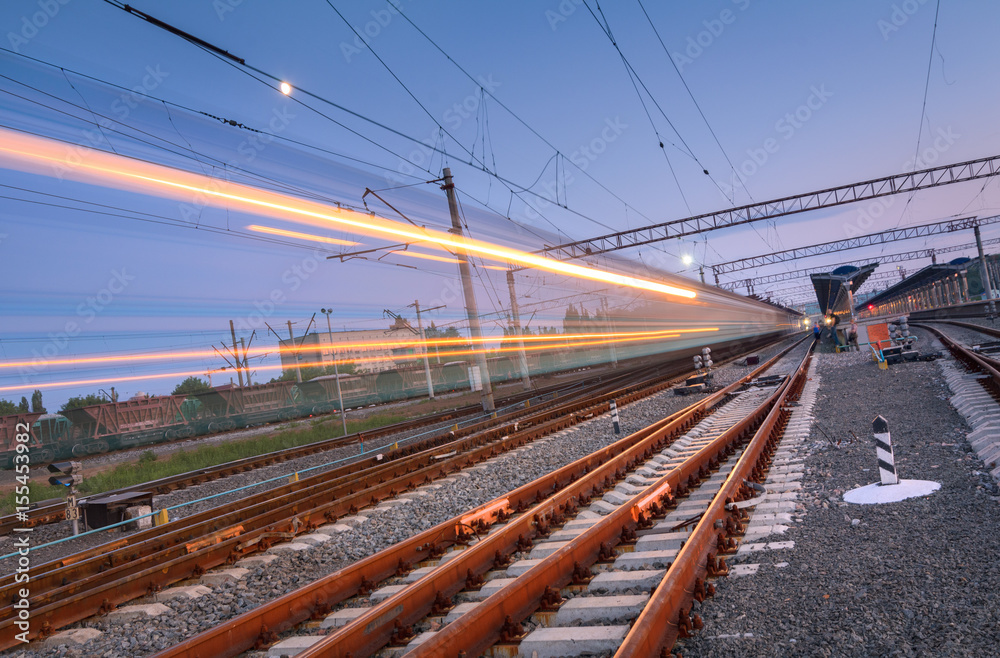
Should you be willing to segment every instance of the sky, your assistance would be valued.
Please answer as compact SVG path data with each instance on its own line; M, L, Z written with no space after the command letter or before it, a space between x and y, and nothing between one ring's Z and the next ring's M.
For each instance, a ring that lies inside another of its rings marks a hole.
M345 206L400 220L387 202L419 225L442 230L449 225L448 204L437 180L444 165L452 169L468 231L476 238L529 250L539 247L1000 152L1000 133L992 116L1000 95L997 66L982 54L1000 22L1000 6L986 1L854 1L815 3L720 0L690 3L548 1L489 3L313 0L273 3L220 0L137 1L130 4L246 62L208 51L101 0L7 0L0 9L0 127L55 140L68 163L94 149ZM387 327L383 309L413 317L414 299L426 307L446 304L425 319L439 324L462 323L455 266L382 251L342 263L327 256L387 244L383 239L348 248L259 235L246 228L262 218L233 208L109 187L54 167L38 171L3 162L0 196L0 358L7 362L210 347L229 341L229 321L257 346L276 346L276 332L326 329L319 308L331 308L334 329ZM1000 204L996 181L987 179L736 227L624 252L596 264L636 272L668 272L696 280L699 266L959 216L993 216ZM53 382L122 377L121 393L169 392L176 380L141 378L153 372L207 371L226 364L207 357L157 366L8 368L0 374L0 397L16 400L42 387L48 407L108 385L46 386ZM549 274L521 272L516 292L534 326L560 324L566 296L597 309L596 286ZM724 276L721 282L907 251L971 243L970 231L800 260ZM477 295L487 332L497 333L508 299L504 272L476 266ZM794 303L809 298L801 279L756 287L756 292ZM925 258L898 265L909 273L929 263ZM613 291L620 306L632 299L625 291ZM986 226L982 237L998 238L1000 230ZM331 238L360 241L347 233L329 232Z

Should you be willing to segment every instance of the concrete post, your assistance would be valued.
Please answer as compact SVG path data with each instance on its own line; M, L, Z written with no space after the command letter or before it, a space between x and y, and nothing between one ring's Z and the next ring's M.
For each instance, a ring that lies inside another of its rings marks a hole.
M460 276L462 281L465 304L475 355L475 360L479 368L482 379L482 406L484 411L489 412L495 411L495 406L490 375L482 341L482 333L479 318L478 309L475 298L467 252L459 248L456 254L459 261ZM445 167L443 171L444 188L447 196L452 227L449 232L456 236L460 242L465 239L461 224L456 194L450 168Z

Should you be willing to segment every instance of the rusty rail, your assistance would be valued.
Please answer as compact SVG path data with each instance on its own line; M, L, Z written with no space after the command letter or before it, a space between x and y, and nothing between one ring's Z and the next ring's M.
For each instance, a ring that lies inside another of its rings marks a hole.
M635 530L641 521L656 515L659 507L668 505L673 492L697 479L706 467L726 456L777 402L780 392L787 390L787 383L753 412L626 504L604 517L568 544L543 560L510 584L440 631L406 655L413 656L479 655L501 638L501 630L508 620L519 622L537 610L547 587L557 589L569 584L578 566L587 567L596 562L603 547L615 547L623 536ZM325 655L343 655L338 650L322 652L322 648L331 646L324 640L300 655L304 658ZM680 592L691 591L694 579L688 580L685 568L684 578L675 578L682 586ZM679 554L671 570L683 569L683 557ZM694 550L695 540L693 535L685 544L689 553ZM657 656L658 650L625 655ZM731 476L726 485L743 482ZM659 627L666 626L656 621L647 624ZM651 619L662 620L663 615L653 615ZM641 623L635 622L633 632Z
M661 376L649 382L598 394L612 387L606 383L579 392L587 399L575 402L554 401L550 408L538 407L531 409L529 429L518 432L514 423L504 422L498 427L486 428L496 421L488 421L462 431L476 435L443 443L435 438L428 449L405 458L411 449L390 453L390 459L368 470L367 477L384 480L355 492L360 469L376 461L372 458L278 488L221 509L215 509L181 520L170 535L162 535L163 528L145 530L117 543L112 550L102 547L39 567L40 575L32 578L32 618L44 624L37 632L45 633L160 588L267 546L267 537L277 533L297 533L327 523L403 491L580 421L581 416L606 412L610 399L631 400L671 386L670 376ZM14 609L9 605L0 611L0 648L14 646ZM13 601L13 580L9 576L0 590L0 601ZM194 541L214 532L220 541L210 545L191 546ZM446 459L433 459L456 449L460 453ZM228 531L241 525L239 533Z
M987 374L990 378L983 384L995 398L1000 399L1000 362L978 354L959 343L937 328L921 323L911 323L910 327L919 327L936 335L954 356L969 367ZM949 322L948 324L953 324L1000 337L1000 332L975 325L966 325L966 323Z
M477 520L490 524L513 509L524 511L518 518L494 532L403 593L391 598L322 644L335 656L352 650L354 656L364 655L374 647L387 644L396 622L409 623L425 614L438 594L461 589L470 574L480 575L493 566L494 560L512 552L520 536L529 537L535 533L535 517L543 519L563 511L590 488L592 493L609 474L635 464L640 455L650 455L652 445L663 442L668 434L688 426L698 416L725 397L725 391L696 404L645 430L635 434L466 514L443 523L431 530L247 613L164 652L159 656L232 656L257 645L266 644L271 633L282 632L358 592L360 582L374 584L396 573L396 567L426 558L431 551L415 552L418 547L426 547L430 537L447 537L451 543L461 538L461 528Z
M395 434L472 416L482 413L482 406L477 404L432 414L382 427L275 451L261 455L239 459L214 466L162 478L141 484L103 492L99 495L104 496L140 491L147 491L161 495L176 490L294 459ZM33 527L65 520L65 504L59 503L34 508L28 512L28 521L19 520L16 514L0 516L0 535L9 534L14 527ZM509 396L497 403L501 405L515 404L530 398L553 393L565 388L565 382ZM579 379L574 384L599 382L601 377Z
M665 576L616 653L616 658L637 658L660 655L661 650L671 648L682 626L681 619L688 618L696 580L715 574L718 547L721 539L725 539L725 529L727 520L740 525L739 510L729 507L728 502L750 497L745 481L761 482L765 479L767 470L790 411L784 406L787 401L800 395L811 356L809 351L791 380L781 388L776 400L731 473L669 568Z

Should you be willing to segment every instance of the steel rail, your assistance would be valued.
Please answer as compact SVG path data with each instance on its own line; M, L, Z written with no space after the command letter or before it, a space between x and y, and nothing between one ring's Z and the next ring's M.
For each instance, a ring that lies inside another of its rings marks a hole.
M105 546L81 562L74 556L55 563L56 568L35 579L31 602L34 619L43 621L42 633L92 615L166 585L203 572L259 548L267 548L267 538L275 533L291 535L323 524L437 477L441 477L497 453L497 449L514 447L579 421L581 412L590 415L606 411L612 397L641 397L646 382L591 398L597 389L581 392L587 399L546 410L539 407L533 409L535 421L530 429L516 433L513 422L478 435L436 447L418 456L425 464L416 470L390 462L379 468L403 468L409 472L354 493L352 482L346 495L323 484L324 473L262 494L253 508L242 508L220 518L218 508L196 516L200 525L181 536L159 536L160 529L148 530L120 542L110 553ZM13 646L14 609L9 606L0 612L0 648ZM472 451L437 461L432 458L459 448ZM50 586L66 581L67 585L36 594L39 581ZM649 388L659 390L670 385L669 376L662 376ZM9 593L0 593L0 600L12 600ZM303 498L303 491L320 490ZM129 543L139 537L139 546ZM156 550L172 543L171 549ZM214 533L204 540L206 530Z
M620 543L623 536L636 529L642 520L654 514L656 507L669 505L673 492L697 479L711 463L721 461L776 402L779 396L776 392L749 414L684 462L562 547L520 576L512 583L482 602L474 609L453 622L405 655L411 657L454 655L480 655L500 638L502 628L508 621L519 622L532 614L540 607L546 588L558 589L570 583L577 566L588 567L598 560L602 545L612 547ZM302 658L324 655L344 655L336 651L321 653L322 641L301 654ZM655 652L640 654L654 657ZM689 538L685 546L693 544ZM675 565L682 561L679 555Z
M780 388L774 403L722 487L683 546L641 614L636 619L614 658L638 658L661 655L661 651L671 649L682 625L681 618L688 616L697 580L714 574L717 547L724 536L727 519L740 524L739 510L728 506L729 502L747 497L745 481L762 482L780 436L790 411L784 406L789 398L800 394L811 355L811 348L794 374L785 385Z
M988 384L984 384L995 398L1000 398L1000 362L975 353L950 337L939 329L922 323L913 322L909 326L920 328L930 332L937 336L955 357L973 369L977 369L988 375ZM985 328L974 326L977 331Z
M357 619L304 652L303 656L337 655L368 656L390 641L396 622L406 627L425 616L439 595L446 598L465 587L464 574L480 576L492 566L492 557L498 550L503 556L514 551L522 537L530 538L540 533L539 524L545 524L585 497L593 496L611 486L627 472L677 437L709 408L722 402L728 393L742 384L742 379L718 394L689 408L685 414L666 424L660 423L628 437L635 445L612 459L603 460L600 467L559 491L526 514L491 532L488 538L468 549L407 589L372 608ZM453 636L466 643L474 638L483 639L490 628L499 638L500 630L514 605L505 605L486 621L481 615L465 623L459 618ZM504 591L515 597L517 603L531 605L541 598L546 584L525 574L522 587ZM625 525L634 526L613 513L599 523L600 528L589 532L604 532L603 540L617 543ZM437 644L439 632L422 651L438 655L455 655L461 650L476 656L484 647L478 645L468 648ZM567 569L567 581L571 576L574 562L584 558L577 554L574 560L560 564ZM385 619L386 612L402 608L406 612L391 619ZM590 547L595 559L601 542ZM773 359L754 373L773 364Z
M324 614L329 607L359 593L361 582L373 584L397 573L397 567L429 558L428 542L446 537L453 542L460 536L461 529L476 519L488 524L496 521L498 511L531 507L518 518L532 523L535 515L551 513L554 501L543 499L550 489L571 485L589 472L604 468L611 458L646 435L640 432L509 493L505 496L448 521L298 590L276 599L161 653L159 657L230 656L273 642L275 633L283 632L315 615ZM499 528L473 547L488 546L468 554L479 558L474 571L471 565L462 570L461 564L455 560L449 562L453 577L464 584L468 572L481 573L492 566L495 556L509 553L512 539L508 538L495 548L501 532ZM417 602L406 615L394 598L382 607L387 610L378 616L369 632L378 632L384 643L397 620L408 618L425 606ZM725 393L719 393L675 414L656 425L657 430L672 425L676 427L689 424L698 409L706 409L724 398ZM470 560L464 553L459 559Z
M482 413L480 404L476 404L431 414L417 418L339 437L325 439L301 446L283 449L256 456L243 458L217 465L154 480L141 484L103 492L94 495L105 496L138 491L148 491L161 495L176 490L297 458L386 436ZM28 512L28 520L19 519L16 514L0 516L0 535L10 534L15 527L34 527L48 523L54 523L65 519L65 504L61 502L37 507ZM560 383L512 395L499 402L500 406L515 404L531 398L565 389L565 384ZM573 383L578 386L580 381L589 382L594 378L586 378Z
M1000 330L995 328L978 325L971 323L954 320L932 320L936 323L954 326L982 333L991 337L1000 339ZM920 323L931 322L931 320L919 320ZM920 325L929 328L922 324Z

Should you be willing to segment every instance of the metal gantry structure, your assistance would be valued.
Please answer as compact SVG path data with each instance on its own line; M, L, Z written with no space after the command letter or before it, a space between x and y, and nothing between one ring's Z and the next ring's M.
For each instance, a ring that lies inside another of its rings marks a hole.
M764 202L751 204L648 226L543 248L537 252L558 260L572 260L725 228L825 208L893 195L994 176L1000 173L1000 155L870 180Z
M873 233L842 240L834 241L785 250L710 265L716 278L717 286L719 275L749 269L805 258L848 250L890 243L902 240L930 237L1000 222L1000 215L986 218L968 217Z
M934 258L940 254L976 249L976 243L972 242L949 247L931 248L878 256L870 258L850 261L844 261L831 265L802 269L721 283L719 287L729 290L734 290L740 287L746 287L751 293L756 286L804 278L816 273L827 272L841 265L860 265L873 262L884 264L904 262L924 258ZM1000 238L982 240L983 245L1000 244Z

